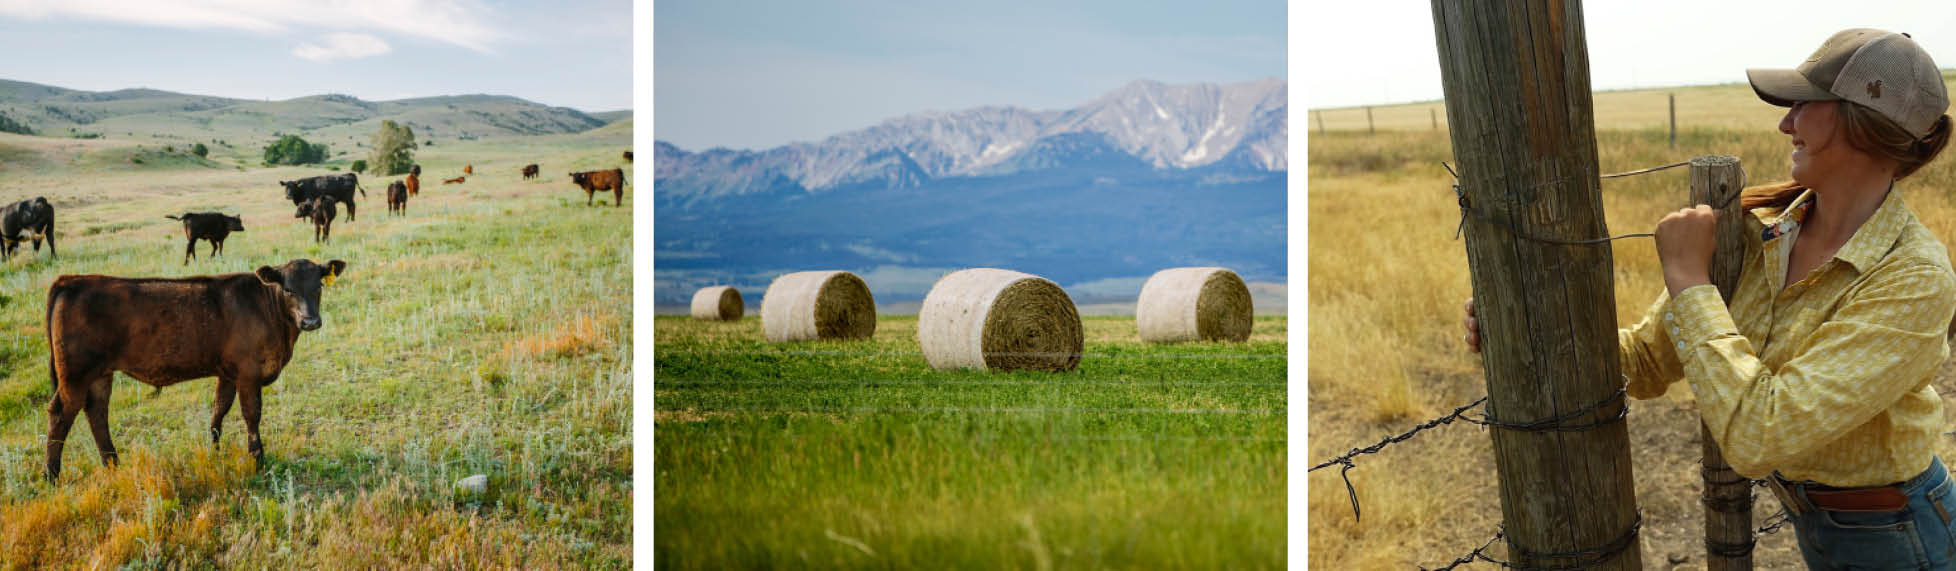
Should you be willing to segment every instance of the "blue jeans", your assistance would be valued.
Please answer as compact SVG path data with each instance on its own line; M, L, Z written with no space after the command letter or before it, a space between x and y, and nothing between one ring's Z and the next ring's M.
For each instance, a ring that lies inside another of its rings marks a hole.
M1952 516L1956 516L1956 493L1946 468L1938 456L1927 470L1903 483L1902 490L1909 500L1902 510L1882 512L1851 512L1818 510L1806 500L1803 490L1811 482L1785 482L1797 507L1788 505L1792 523L1798 534L1798 542L1809 570L1881 569L1936 570L1950 569L1956 558L1956 538L1952 538Z

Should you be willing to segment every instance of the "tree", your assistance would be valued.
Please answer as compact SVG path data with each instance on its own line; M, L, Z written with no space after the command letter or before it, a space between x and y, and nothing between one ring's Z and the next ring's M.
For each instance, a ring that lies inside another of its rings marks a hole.
M366 164L371 167L369 172L381 176L391 176L407 173L413 162L413 150L418 148L411 127L398 124L391 120L383 120L378 130L372 137L370 154Z
M352 161L348 170L355 172L366 172L367 161L363 159Z
M194 145L191 149L191 153L201 158L207 157L208 151L207 146L200 142Z
M4 114L0 114L0 132L6 132L27 135L32 135L36 132L31 128L8 117Z
M285 135L264 149L264 160L267 164L278 165L288 165L311 164L321 162L327 154L328 148L325 144L314 145L295 135Z

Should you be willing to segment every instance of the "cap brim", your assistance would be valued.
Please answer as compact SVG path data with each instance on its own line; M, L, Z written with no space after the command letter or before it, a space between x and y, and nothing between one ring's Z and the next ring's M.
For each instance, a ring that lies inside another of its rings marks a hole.
M1798 102L1813 101L1832 101L1842 99L1813 84L1796 70L1790 69L1748 69L1747 73L1748 79L1756 94L1764 101L1775 106L1789 107Z

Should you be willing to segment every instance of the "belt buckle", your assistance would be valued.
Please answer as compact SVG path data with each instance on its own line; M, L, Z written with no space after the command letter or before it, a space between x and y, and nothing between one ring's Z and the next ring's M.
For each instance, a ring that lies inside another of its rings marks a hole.
M1788 512L1795 516L1802 516L1806 510L1801 502L1795 498L1792 490L1788 489L1777 474L1773 474L1766 479L1776 496Z

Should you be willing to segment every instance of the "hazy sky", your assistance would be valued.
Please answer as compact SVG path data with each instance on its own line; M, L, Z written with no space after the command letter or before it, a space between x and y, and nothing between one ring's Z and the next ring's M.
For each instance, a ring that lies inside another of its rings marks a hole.
M1009 105L1041 110L1074 107L1139 78L1176 83L1232 83L1286 75L1286 6L1282 1L1159 1L1091 0L1082 2L897 0L840 2L662 0L654 3L655 137L692 151L718 146L755 149L818 139L913 112L957 110L986 105Z
M1956 0L1847 1L1829 0L1734 1L1716 0L1585 1L1584 15L1593 89L1607 89L1743 82L1746 68L1793 68L1836 31L1856 26L1910 33L1944 69L1956 67ZM1293 7L1303 11L1304 28L1296 31L1305 76L1298 87L1308 109L1440 99L1443 93L1429 1L1388 0L1356 2L1317 2ZM1334 54L1360 54L1364 57L1338 57Z
M204 95L275 100L328 93L346 94L369 100L482 93L515 96L546 104L596 112L632 108L631 0L580 0L526 2L455 0L0 0L0 74L0 78L94 91L144 87Z

